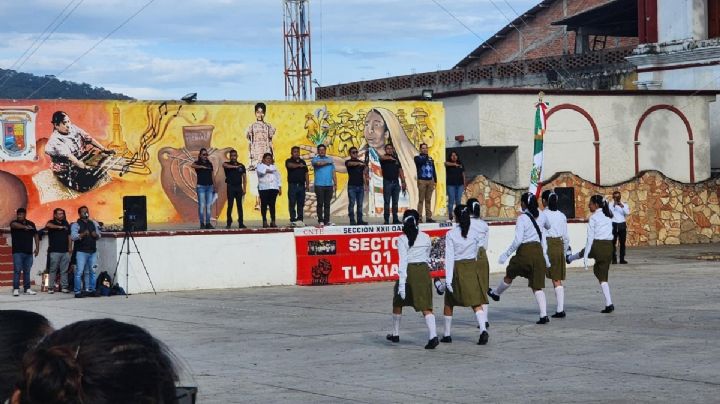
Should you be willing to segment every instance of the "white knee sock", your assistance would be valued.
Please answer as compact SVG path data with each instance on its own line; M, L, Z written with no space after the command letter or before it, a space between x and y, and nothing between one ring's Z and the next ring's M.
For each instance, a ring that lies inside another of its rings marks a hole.
M486 331L485 319L485 315L483 310L479 310L475 312L475 314L476 318L480 327L481 332Z
M484 315L484 321L486 322L490 321L488 319L488 309L489 305L488 304L484 304L483 303L482 308Z
M564 287L562 285L555 287L555 292L557 301L557 305L556 312L560 312L564 311Z
M540 312L540 316L541 318L547 316L546 305L546 298L544 292L545 291L540 290L535 292L534 293L534 294L538 304Z
M603 292L606 302L606 306L612 305L611 295L610 293L609 284L606 282L601 282L600 286Z
M448 315L444 316L444 336L451 336L451 330L452 320L452 316L446 316Z
M394 314L392 315L393 321L393 331L392 335L394 336L398 336L400 334L399 333L401 314Z
M431 313L425 316L425 321L429 331L429 339L432 339L437 337L436 327L436 323L434 314Z
M500 295L511 286L511 285L504 282L504 280L501 280L496 289L493 290L493 294L494 293L499 296Z

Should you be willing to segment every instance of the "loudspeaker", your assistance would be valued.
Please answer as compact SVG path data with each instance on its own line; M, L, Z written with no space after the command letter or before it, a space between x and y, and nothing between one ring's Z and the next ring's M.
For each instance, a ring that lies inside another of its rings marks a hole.
M569 219L575 218L575 212L574 187L558 187L553 189L558 197L558 210L562 212Z
M147 205L146 196L142 195L143 196L123 196L123 231L147 231Z

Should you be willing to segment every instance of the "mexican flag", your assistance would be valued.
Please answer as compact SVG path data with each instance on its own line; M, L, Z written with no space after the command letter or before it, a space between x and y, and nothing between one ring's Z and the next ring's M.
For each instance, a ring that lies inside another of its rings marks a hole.
M540 181L542 177L543 155L543 140L546 129L546 114L548 104L543 102L540 100L536 105L534 132L534 150L533 163L530 176L530 181L529 192L534 194L539 197L542 185Z

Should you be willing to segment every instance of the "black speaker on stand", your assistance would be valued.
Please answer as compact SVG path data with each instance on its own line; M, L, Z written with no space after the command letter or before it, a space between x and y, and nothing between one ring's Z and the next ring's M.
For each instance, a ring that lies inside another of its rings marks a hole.
M123 231L129 231L133 232L140 231L147 231L147 205L146 196L142 195L143 196L123 196Z
M554 190L558 197L558 210L562 212L569 219L575 218L575 212L574 187L555 187Z

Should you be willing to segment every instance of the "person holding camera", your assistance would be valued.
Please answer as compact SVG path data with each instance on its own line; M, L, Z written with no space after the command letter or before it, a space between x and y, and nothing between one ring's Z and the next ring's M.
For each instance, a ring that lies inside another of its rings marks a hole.
M223 162L223 167L226 179L228 204L227 211L227 221L226 228L231 229L233 205L236 204L238 216L238 227L242 229L246 227L243 222L243 208L242 203L247 187L246 167L237 160L238 154L236 150L229 151L229 161Z
M625 259L626 245L627 231L626 218L630 213L628 204L621 201L621 194L619 191L613 192L613 201L610 205L610 209L612 213L613 253L612 260L612 264L618 264L617 247L616 247L619 243L619 248L620 264L625 264L629 263Z
M70 231L76 255L76 266L74 276L74 293L76 298L81 298L86 295L95 296L95 291L97 264L97 249L96 242L101 236L100 231L100 226L97 221L90 219L89 209L85 206L81 206L78 210L79 217L77 221L71 225ZM85 293L84 295L81 286L81 277L84 281L85 285Z
M48 293L53 295L58 270L60 271L61 277L61 291L64 293L69 293L68 284L68 270L70 263L70 253L72 244L72 240L70 236L70 225L66 219L66 215L64 210L60 208L56 208L53 213L53 219L47 222L45 226L48 233L49 279Z
M29 295L34 295L37 293L31 289L31 281L30 276L33 263L33 257L37 257L39 250L39 236L35 224L31 221L26 219L26 208L19 208L16 212L16 219L10 223L13 261L13 296L19 296L20 277L20 273L23 272L23 278L24 294ZM33 250L33 241L35 246Z

